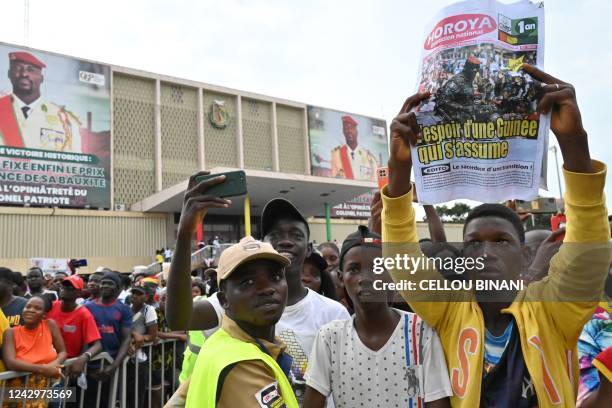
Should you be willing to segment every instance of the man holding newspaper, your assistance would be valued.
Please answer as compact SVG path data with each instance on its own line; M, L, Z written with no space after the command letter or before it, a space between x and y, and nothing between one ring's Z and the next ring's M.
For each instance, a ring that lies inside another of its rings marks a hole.
M518 408L575 406L578 371L576 345L582 328L593 313L602 290L611 259L608 241L610 234L603 191L606 172L606 164L591 159L586 132L583 127L574 87L530 65L524 65L523 70L543 84L537 112L551 114L551 128L557 139L564 158L567 226L564 244L550 264L549 276L521 291L500 293L492 298L478 292L454 292L450 294L405 290L401 294L415 311L438 332L445 354L454 395L451 400L453 407L509 407ZM382 190L384 257L392 258L399 254L420 257L410 179L413 158L411 148L421 136L415 114L409 111L429 97L430 93L420 93L409 97L391 126L391 153L389 163L389 184ZM517 215L502 205L484 204L470 211L464 229L464 256L485 258L485 268L480 271L468 271L468 279L513 279L519 275L523 263L524 229ZM391 271L394 281L416 281L443 279L437 270L422 268L412 274L396 269Z

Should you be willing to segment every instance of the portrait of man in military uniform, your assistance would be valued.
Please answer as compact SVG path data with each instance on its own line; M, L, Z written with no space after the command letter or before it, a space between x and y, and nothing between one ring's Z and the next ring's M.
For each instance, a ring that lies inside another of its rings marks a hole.
M62 106L47 100L41 95L41 85L44 81L43 71L46 67L45 63L33 55L27 52L10 52L9 57L9 64L8 77L12 86L12 93L0 98L0 145L37 149L80 153L82 148L80 130L81 122L77 116Z
M480 68L480 60L473 55L466 59L465 64L461 72L453 76L440 87L435 94L437 102L436 109L436 113L448 120L462 122L472 117L474 108L474 81Z
M345 115L341 117L343 133L345 138L345 143L332 149L331 154L332 177L362 180L376 180L376 169L378 166L378 162L375 156L369 151L358 145L358 122L349 115Z

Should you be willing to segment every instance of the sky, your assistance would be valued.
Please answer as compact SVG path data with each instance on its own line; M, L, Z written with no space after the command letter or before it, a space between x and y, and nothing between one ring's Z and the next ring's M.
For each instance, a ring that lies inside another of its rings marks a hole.
M25 45L35 48L132 68L229 87L385 119L389 124L406 97L414 93L420 52L425 24L443 7L455 1L449 0L408 1L404 0L263 0L259 1L233 0L214 1L206 0L109 0L102 2L87 0L30 0L29 27L27 38L24 32L24 0L4 1L0 41ZM612 146L607 119L610 115L607 104L611 97L612 51L612 30L603 16L612 15L612 2L605 0L547 0L545 4L545 71L575 86L592 157L608 163L612 157ZM549 195L559 196L554 157L551 152L548 173ZM612 208L612 184L607 177L608 208ZM557 143L551 133L550 144Z

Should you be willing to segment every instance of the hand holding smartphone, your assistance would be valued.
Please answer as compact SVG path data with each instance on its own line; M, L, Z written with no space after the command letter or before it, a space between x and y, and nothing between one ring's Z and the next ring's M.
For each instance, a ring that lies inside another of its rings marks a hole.
M245 195L247 194L246 176L244 171L241 170L237 171L204 175L196 177L196 183L199 183L205 180L220 176L225 175L225 181L219 184L213 186L206 190L206 194L211 196L224 198Z

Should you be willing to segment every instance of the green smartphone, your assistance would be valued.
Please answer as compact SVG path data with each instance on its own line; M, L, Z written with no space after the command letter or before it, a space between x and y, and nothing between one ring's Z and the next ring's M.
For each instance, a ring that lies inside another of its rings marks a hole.
M225 182L213 186L206 191L205 194L223 198L245 195L247 194L246 174L243 170L229 172L205 175L196 177L196 183L200 183L202 181L222 175L226 176Z

